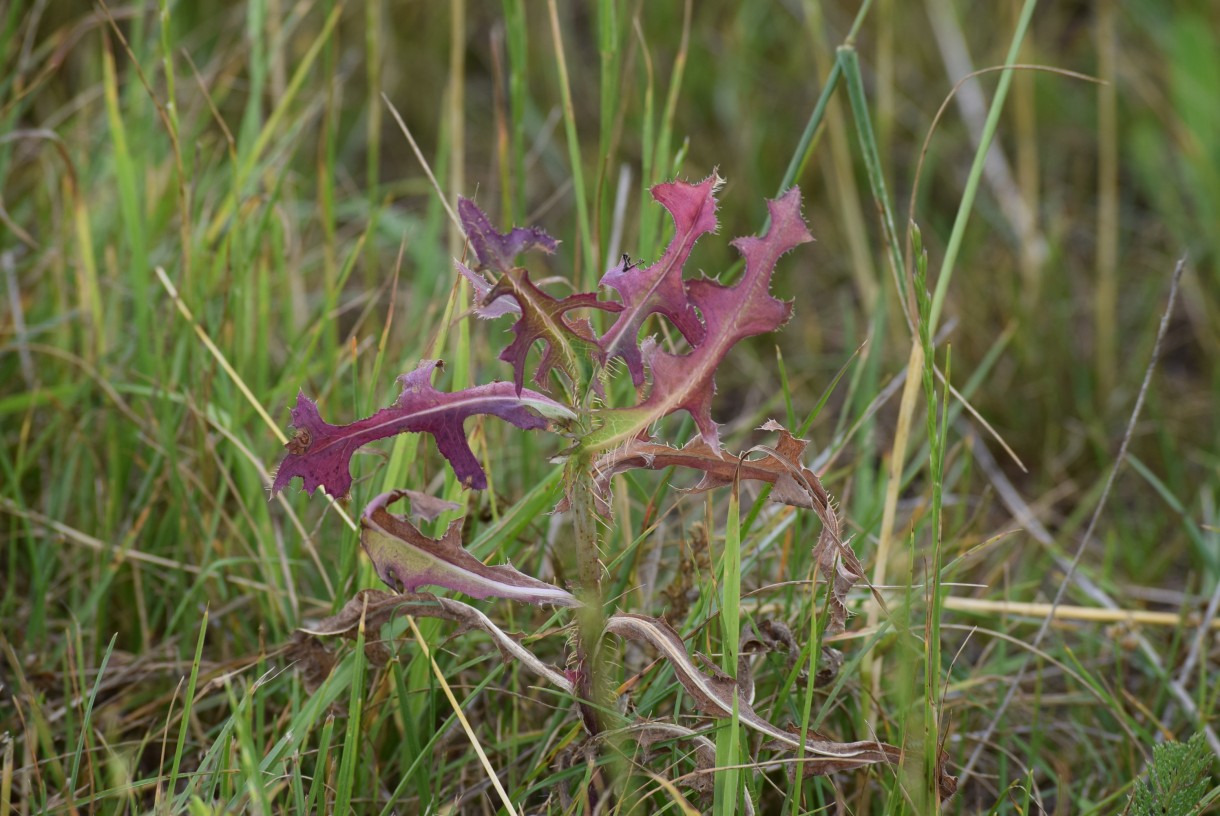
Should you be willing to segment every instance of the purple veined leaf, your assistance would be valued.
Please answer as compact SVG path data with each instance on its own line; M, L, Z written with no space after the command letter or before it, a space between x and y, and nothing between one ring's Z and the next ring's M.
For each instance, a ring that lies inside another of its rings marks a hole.
M458 214L464 230L481 266L498 277L514 267L516 257L527 250L538 249L549 254L558 247L558 241L539 228L513 228L506 235L497 231L485 213L469 198L459 197Z
M692 346L703 339L704 327L689 299L683 277L683 268L699 236L717 229L715 194L724 181L714 173L698 184L676 181L655 185L651 194L670 214L675 224L675 233L663 256L649 266L631 265L627 258L603 276L599 284L614 289L620 296L624 308L613 325L600 339L603 365L616 356L623 359L636 386L644 385L645 375L638 337L645 321L651 314L660 314L669 319Z
M654 422L680 409L689 412L707 445L718 452L720 445L718 427L711 417L715 373L727 353L739 340L779 329L791 314L791 304L777 299L770 294L771 279L778 259L796 246L813 240L801 215L800 189L794 187L777 200L767 201L772 224L764 237L741 237L732 242L745 257L745 271L738 282L728 287L706 278L687 282L687 292L703 317L706 335L685 355L666 353L650 342L644 343L643 358L651 370L652 382L648 397L636 407L604 412L602 426L582 440L583 449L593 452L610 449L635 437Z
M498 297L489 303L485 302L494 285L481 274L471 269L460 261L454 260L455 269L470 283L474 292L473 298L474 304L473 310L476 316L482 319L493 319L508 314L520 314L521 310L517 303L513 298L506 296Z
M536 604L550 604L567 607L579 606L579 602L571 593L522 573L509 565L488 566L469 553L462 544L463 519L451 523L440 540L425 535L405 517L389 512L388 506L406 496L405 491L393 491L379 496L369 504L361 518L361 543L382 581L392 588L410 593L422 586L440 586L478 598L496 597Z
M594 293L581 293L558 299L547 294L531 281L528 271L522 268L513 268L504 273L485 299L491 307L507 298L516 300L522 315L510 329L515 336L513 341L498 357L513 366L514 382L519 393L522 389L528 353L535 342L541 340L545 347L533 380L537 384L545 388L551 369L558 367L575 381L578 369L578 357L582 348L594 348L597 344L587 320L567 321L566 313L576 309L591 308L614 312L622 308L618 303L599 301Z
M479 414L494 415L525 430L546 428L548 419L574 419L571 409L535 391L519 391L509 382L497 382L448 393L437 391L430 383L434 371L441 362L426 359L413 371L398 378L403 390L394 404L350 425L332 425L322 420L315 402L301 393L291 414L296 433L286 446L288 452L278 467L271 492L281 491L295 477L301 477L305 491L311 493L320 486L334 498L346 497L351 485L350 460L357 449L373 441L406 432L431 433L441 454L449 461L459 481L480 490L487 486L486 474L470 448L463 426L468 417Z

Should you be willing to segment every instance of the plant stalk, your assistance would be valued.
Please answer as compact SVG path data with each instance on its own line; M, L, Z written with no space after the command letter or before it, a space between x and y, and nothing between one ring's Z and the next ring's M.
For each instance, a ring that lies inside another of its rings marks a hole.
M578 611L578 675L577 688L581 713L586 727L592 735L604 730L604 716L610 709L609 687L606 682L605 659L601 646L606 620L601 583L602 565L600 559L597 516L594 502L592 456L589 452L578 452L570 458L565 469L565 481L572 520L579 581L578 598L583 602Z

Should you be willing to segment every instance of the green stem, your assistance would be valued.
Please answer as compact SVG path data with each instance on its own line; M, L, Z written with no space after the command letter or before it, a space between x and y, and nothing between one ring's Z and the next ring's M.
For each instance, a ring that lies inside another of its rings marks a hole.
M599 553L598 523L594 501L592 455L582 452L572 456L566 465L565 481L572 522L580 586L577 594L582 603L578 615L580 678L577 689L586 726L593 734L603 730L604 713L610 710L605 661L601 646L606 621L601 583L602 566Z
M928 318L929 333L935 337L948 286L972 208L984 167L985 159L994 138L1007 94L1012 81L1013 71L1007 70L1001 74L962 197L938 276ZM1025 0L1019 20L1011 41L1005 64L1009 66L1015 65L1036 4L1036 0Z

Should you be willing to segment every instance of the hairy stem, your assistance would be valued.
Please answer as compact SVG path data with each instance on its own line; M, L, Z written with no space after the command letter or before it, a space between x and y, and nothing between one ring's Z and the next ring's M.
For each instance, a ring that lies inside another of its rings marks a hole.
M604 668L605 656L600 648L605 625L601 580L602 566L600 559L591 455L580 452L569 460L566 467L565 480L573 526L580 586L577 594L582 603L578 613L578 647L579 677L577 686L582 716L589 731L594 734L603 730L604 713L608 711L609 697Z

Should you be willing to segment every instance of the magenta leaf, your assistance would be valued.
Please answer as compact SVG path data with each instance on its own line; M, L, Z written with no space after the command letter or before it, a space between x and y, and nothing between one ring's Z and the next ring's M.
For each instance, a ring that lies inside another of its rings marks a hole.
M619 304L601 301L592 293L575 294L559 300L544 292L533 283L526 269L514 268L504 273L495 287L490 290L485 301L491 307L507 296L513 298L520 306L521 316L513 326L514 340L500 355L500 359L511 364L514 370L514 383L519 393L522 389L527 356L532 345L540 339L545 345L541 360L533 378L534 382L545 388L552 368L559 367L575 382L577 375L581 350L590 351L597 346L591 328L586 320L568 321L565 314L573 309L592 308L615 312L622 308Z
M668 210L674 221L675 233L664 255L655 263L646 267L631 264L627 258L604 275L599 283L617 291L623 303L623 310L614 324L600 340L603 364L615 357L623 358L636 386L644 384L644 367L638 342L639 333L647 317L654 313L666 316L692 345L703 339L704 327L689 300L682 275L683 268L695 243L700 236L717 228L715 192L723 182L715 173L698 184L675 181L654 186L651 191L654 198Z
M557 241L540 228L512 228L508 234L499 233L491 224L486 214L470 199L459 197L458 212L463 228L482 267L498 277L514 267L517 256L530 249L539 249L549 254L559 245Z
M780 257L800 244L813 240L800 213L801 201L799 188L793 188L776 200L768 202L772 223L765 237L740 237L733 242L747 261L741 280L729 287L704 278L686 283L690 299L703 316L706 334L687 354L677 355L662 351L647 341L642 354L653 375L649 396L636 407L605 412L603 426L583 439L582 446L587 451L605 450L627 442L654 422L680 409L690 412L706 444L717 452L720 447L718 427L711 417L711 402L715 389L714 374L729 350L740 340L778 329L789 317L792 304L778 300L769 293L774 267Z
M452 521L441 539L433 539L425 535L405 517L388 511L387 506L408 495L405 491L393 491L379 496L368 505L361 519L361 543L383 582L392 588L409 593L422 586L441 586L478 598L498 597L537 604L551 604L570 607L579 605L575 597L562 589L524 574L509 565L487 566L463 548L461 539L463 519Z
M474 291L474 312L480 319L493 319L508 314L520 314L520 308L512 297L498 297L492 302L487 302L487 298L493 286L482 274L474 271L460 261L454 260L454 265L457 271L468 280Z
M305 490L311 493L320 486L337 499L346 496L351 486L350 459L357 449L373 441L406 432L429 433L461 482L478 490L487 487L486 474L470 448L462 423L470 416L489 413L526 430L545 428L548 418L574 418L570 409L537 392L516 390L511 383L497 382L450 393L438 392L431 384L432 374L441 362L426 359L413 371L398 378L403 390L393 405L353 424L336 426L322 420L315 402L301 393L291 414L296 433L286 446L289 451L278 468L272 488L273 493L284 489L294 477L301 477Z

